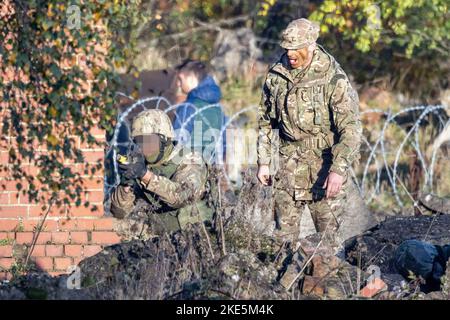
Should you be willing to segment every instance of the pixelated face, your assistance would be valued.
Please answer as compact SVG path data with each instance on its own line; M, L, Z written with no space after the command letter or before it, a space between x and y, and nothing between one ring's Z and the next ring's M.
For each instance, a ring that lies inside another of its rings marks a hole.
M177 83L178 87L180 87L183 93L187 94L192 90L198 86L199 82L199 81L195 74L191 72L179 72L177 76Z
M289 60L290 66L295 69L302 67L306 66L305 65L309 60L311 54L313 54L309 52L308 47L303 47L305 48L297 49L285 49Z
M160 153L160 136L157 134L148 134L146 135L142 135L134 137L134 141L140 148L146 159L150 159L156 156Z

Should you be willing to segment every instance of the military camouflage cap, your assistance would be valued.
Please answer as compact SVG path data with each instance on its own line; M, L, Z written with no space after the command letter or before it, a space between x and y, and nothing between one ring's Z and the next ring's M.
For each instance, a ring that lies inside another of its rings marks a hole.
M175 136L173 127L170 119L164 111L156 109L151 109L142 112L133 120L131 133L132 137L135 137L141 135L156 134L160 134L168 138L173 139Z
M280 46L286 49L298 49L303 48L316 42L319 35L319 31L320 29L318 25L304 18L303 18L292 21L288 24L287 28L283 31Z

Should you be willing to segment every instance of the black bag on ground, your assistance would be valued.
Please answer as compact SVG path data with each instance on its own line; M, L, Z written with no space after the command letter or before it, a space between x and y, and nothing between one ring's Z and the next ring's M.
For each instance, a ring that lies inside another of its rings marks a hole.
M408 277L413 273L416 277L421 276L430 286L440 286L440 279L445 273L446 263L450 255L450 245L440 246L417 240L406 240L397 249L394 255L394 263L396 268L401 275L407 279L411 279Z

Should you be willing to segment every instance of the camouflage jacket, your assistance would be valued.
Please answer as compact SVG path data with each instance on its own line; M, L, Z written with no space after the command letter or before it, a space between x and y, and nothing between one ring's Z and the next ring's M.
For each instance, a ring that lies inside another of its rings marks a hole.
M175 149L170 156L167 162L157 166L152 166L148 165L148 169L153 172L153 178L146 184L141 181L135 187L133 191L126 192L124 186L120 185L115 188L111 195L111 213L118 218L123 218L129 215L133 211L137 197L142 197L151 205L155 213L169 213L175 216L179 215L181 210L194 207L198 207L197 204L202 198L206 190L206 184L208 173L206 165L202 158L198 153L192 152L187 152L181 153L180 149ZM186 212L188 216L192 212Z
M279 153L282 157L290 157L295 154L291 172L286 173L295 176L295 184L291 187L302 189L311 189L320 180L324 180L330 171L346 176L351 163L358 159L362 130L359 115L359 103L357 93L352 87L345 73L335 59L325 51L322 47L318 46L315 50L312 60L309 66L302 70L294 77L285 53L269 70L264 85L258 113L259 132L258 145L258 164L270 165L274 155L274 129L278 129L281 143ZM281 158L280 167L286 165Z

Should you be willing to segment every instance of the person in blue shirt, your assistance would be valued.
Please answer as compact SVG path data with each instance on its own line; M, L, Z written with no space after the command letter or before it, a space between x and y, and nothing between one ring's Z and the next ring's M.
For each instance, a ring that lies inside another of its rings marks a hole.
M220 102L222 95L220 88L209 74L206 65L199 61L188 60L176 67L177 75L177 84L181 91L188 96L186 99L175 111L175 117L173 125L179 141L183 144L202 152L205 159L208 163L222 163L225 152L225 131L220 144L216 145L219 140L220 133L226 121Z

